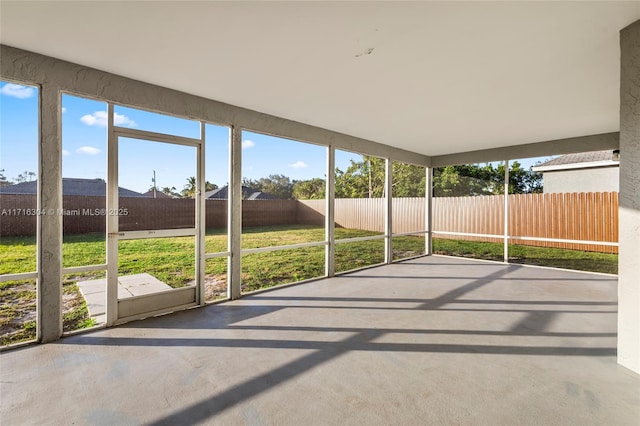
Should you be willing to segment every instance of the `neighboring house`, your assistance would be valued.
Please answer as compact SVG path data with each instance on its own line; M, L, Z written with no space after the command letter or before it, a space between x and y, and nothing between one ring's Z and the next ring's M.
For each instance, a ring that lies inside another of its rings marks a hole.
M543 193L584 192L619 192L619 150L604 150L563 155L541 164L531 169L536 172L543 172Z
M224 200L228 199L228 186L223 186L225 187L218 188L210 191L206 191L205 194L205 199L219 199ZM242 186L243 194L246 187Z
M151 189L143 194L142 195L146 197L155 198L163 198L161 199L170 198L176 198L159 190L155 190Z
M260 191L256 191L246 186L242 186L243 199L250 200L263 200L278 199L277 197L271 194L265 193ZM205 199L217 199L224 200L228 199L228 185L225 186L205 193Z
M256 191L256 192L251 193L247 199L250 200L267 200L278 199L277 197L271 194L265 193L260 191Z
M62 178L62 185L63 195L80 196L106 196L106 182L102 179ZM0 188L0 194L37 194L37 180L28 182L24 182ZM124 197L144 197L145 195L125 188L119 187L119 196Z

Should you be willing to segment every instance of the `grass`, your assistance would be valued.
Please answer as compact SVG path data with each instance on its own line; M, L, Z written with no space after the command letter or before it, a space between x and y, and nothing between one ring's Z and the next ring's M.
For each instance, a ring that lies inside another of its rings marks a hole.
M553 248L518 245L511 244L509 248L509 262L513 263L551 267L603 273L617 274L618 264L618 254L612 254ZM503 261L503 243L498 243L441 239L433 239L433 253L498 261Z
M119 272L123 275L146 272L175 288L192 284L195 276L194 237L179 237L119 241ZM242 293L280 284L324 276L324 246L243 255L242 263ZM35 338L35 279L0 283L0 337L2 345ZM510 262L609 273L617 273L617 255L550 248L510 245ZM243 229L242 248L252 248L320 241L324 240L324 228L310 226L274 226ZM86 304L76 285L77 281L104 277L104 271L64 275L63 284L63 328L67 331L93 326L95 321L89 317ZM105 234L66 235L63 242L63 265L67 267L106 263ZM384 239L337 244L335 248L336 273L384 262ZM0 246L0 274L35 271L35 237L4 237ZM502 243L433 239L434 253L503 261ZM226 297L227 258L207 259L205 266L206 301ZM424 254L424 236L393 237L393 260ZM209 229L205 235L206 252L222 252L227 250L227 230ZM380 235L374 232L337 228L335 232L336 239Z
M36 280L23 280L19 281L0 283L0 346L24 341L34 340L36 336ZM63 282L63 328L65 332L93 326L96 322L89 315L86 303L74 281L70 281L65 278Z

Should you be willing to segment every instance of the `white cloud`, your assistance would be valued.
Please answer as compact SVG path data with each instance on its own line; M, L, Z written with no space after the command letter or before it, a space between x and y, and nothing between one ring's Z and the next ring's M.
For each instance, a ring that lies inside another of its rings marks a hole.
M309 165L302 161L298 161L294 163L289 165L291 167L297 169L301 168L305 168Z
M253 141L249 140L243 140L242 143L242 149L246 149L251 148L255 146L255 144Z
M106 111L97 111L92 114L88 114L81 117L80 120L85 124L91 126L106 127L107 123L108 116ZM114 112L114 125L119 126L133 127L137 124L131 119L124 115L120 114Z
M107 122L107 113L103 111L98 111L90 115L85 115L81 117L80 121L87 125L91 126L95 125L102 126L106 126Z
M62 150L62 155L65 156L69 156L70 154L71 153L67 150L62 149L64 150Z
M0 93L4 95L20 99L24 99L32 97L35 93L35 89L32 87L25 86L17 84L9 83L3 86L0 90Z
M95 155L100 154L101 150L95 147L89 146L82 146L75 151L78 153L91 155Z
M133 120L123 115L114 112L114 124L118 126L123 126L134 127L136 124Z
M66 107L62 107L62 112L63 114L67 112L67 108Z

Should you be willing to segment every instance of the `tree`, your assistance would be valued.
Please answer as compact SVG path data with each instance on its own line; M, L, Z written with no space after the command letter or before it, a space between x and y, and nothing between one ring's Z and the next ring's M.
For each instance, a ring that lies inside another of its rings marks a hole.
M393 162L392 169L392 193L394 197L424 197L426 192L426 171L424 167L414 165L406 163L397 162Z
M5 175L5 171L4 169L0 169L0 187L2 187L7 186L13 184L9 181L8 181Z
M531 166L528 171L522 167L519 162L515 161L511 164L509 171L509 193L515 194L538 193L543 193L543 184L542 173L532 171ZM501 164L502 170L504 170L504 164Z
M433 186L434 196L439 196L443 197L452 196L468 196L487 195L491 194L496 183L494 174L487 175L487 170L482 170L478 165L461 165L459 166L449 166L434 170Z
M181 195L186 198L194 198L197 190L196 182L196 178L194 176L187 178L187 184L185 184L183 190L181 191Z
M164 193L173 197L179 197L180 195L180 193L178 193L176 187L175 186L171 187L164 187L159 190Z
M345 172L336 167L335 180L335 198L371 198L384 196L384 180L385 161L379 158L367 156L363 156L363 161L355 161L351 160L351 163Z
M299 181L295 181L293 185L292 196L296 199L301 199L305 200L312 199L325 199L325 180L320 178L314 178L309 180Z
M279 174L269 175L268 177L255 180L244 178L242 182L242 185L249 188L253 191L260 191L274 196L280 199L289 199L293 198L293 188L294 184L289 177Z
M364 198L383 197L385 193L385 159L368 156L364 156L362 161L352 161L346 172L336 168L336 198ZM392 162L392 194L396 197L424 197L426 188L426 175L424 167L400 162Z
M29 171L24 171L24 172L18 175L15 179L16 183L29 182L34 180L36 176L37 175L33 172Z
M504 190L504 162L495 166L491 162L484 165L472 164L452 166L434 169L434 196L469 196L502 194ZM361 161L351 160L349 167L345 171L335 168L335 198L377 198L385 196L385 159L368 156L363 156ZM300 181L291 181L288 177L281 175L272 175L256 180L243 178L243 185L254 191L260 191L274 195L279 198L318 199L326 198L326 185L324 179L316 178ZM424 167L401 162L392 162L392 193L394 197L424 197L426 192L426 175ZM524 169L518 161L510 163L509 192L514 194L538 192L542 192L542 177L540 173Z
M474 164L468 165L449 166L434 170L434 196L460 196L495 195L504 193L504 163L500 163L495 168L491 163L482 166ZM542 177L540 173L524 169L518 161L514 161L510 164L509 175L509 193L516 194L542 192Z
M197 191L197 184L196 179L193 175L192 177L187 178L187 184L185 184L181 193L182 196L188 198L194 198ZM208 181L205 181L205 191L210 191L218 188L218 186Z
M385 189L385 160L376 157L364 156L362 161L352 161L346 171L336 168L335 173L335 198L360 198L383 197ZM424 167L398 162L393 162L392 194L397 197L424 197L426 190L426 175ZM294 198L301 199L320 199L325 198L325 179L315 178L308 180L295 182L293 193Z

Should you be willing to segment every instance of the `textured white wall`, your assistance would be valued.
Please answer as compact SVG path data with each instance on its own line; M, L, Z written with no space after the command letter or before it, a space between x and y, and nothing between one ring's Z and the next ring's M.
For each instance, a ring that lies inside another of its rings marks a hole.
M603 167L601 168L579 169L556 171L544 172L544 193L586 192L615 192L619 191L619 167Z
M621 31L621 90L620 149L621 153L620 170L621 185L620 189L619 234L619 245L618 326L618 363L640 374L640 101L640 28L640 20Z

